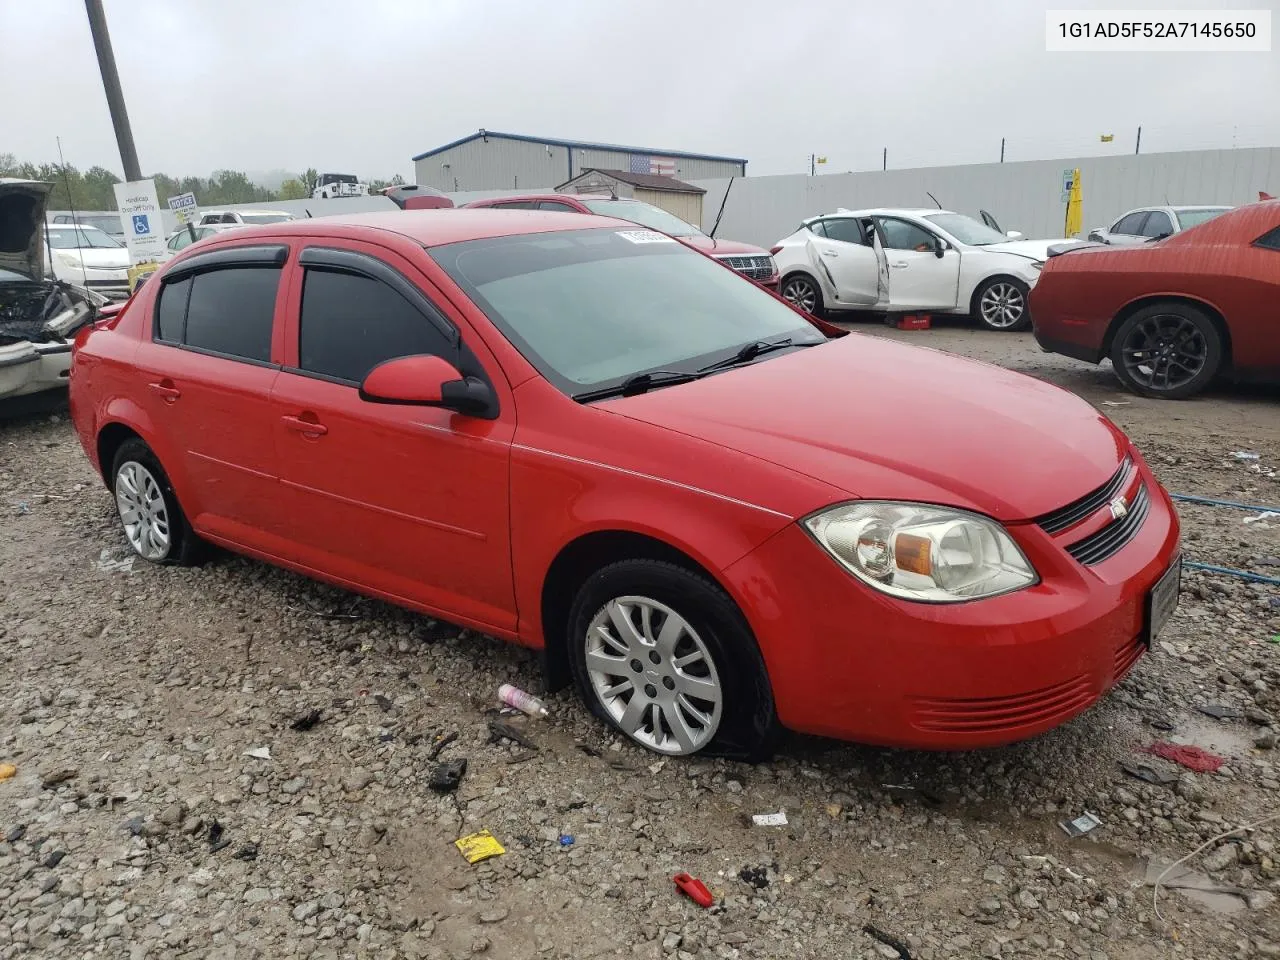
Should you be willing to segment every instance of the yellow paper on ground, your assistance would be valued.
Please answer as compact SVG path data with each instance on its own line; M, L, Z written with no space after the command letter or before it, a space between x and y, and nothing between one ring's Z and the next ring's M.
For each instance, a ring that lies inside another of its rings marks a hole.
M494 856L505 854L505 849L488 830L482 830L476 833L466 836L455 841L455 845L470 864L474 864Z
M0 763L0 781L7 780L15 776L17 772L17 768L14 765L6 763Z

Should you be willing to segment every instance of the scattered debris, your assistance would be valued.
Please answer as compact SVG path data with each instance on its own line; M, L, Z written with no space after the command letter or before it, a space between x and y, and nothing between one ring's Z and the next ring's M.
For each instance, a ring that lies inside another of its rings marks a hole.
M4 781L13 778L17 772L17 768L14 764L4 763L0 765L0 781Z
M1171 731L1175 729L1175 725L1173 721L1166 717L1162 716L1156 716L1149 719L1149 725L1153 728L1162 731Z
M234 859L245 861L256 861L259 850L257 843L247 843L241 847L232 855Z
M290 725L291 729L298 732L305 732L314 728L322 720L322 712L318 709L310 709L296 718Z
M1254 461L1260 459L1260 454L1254 452L1244 451L1232 451L1231 456L1238 460L1247 461Z
M1280 819L1280 813L1275 813L1247 825L1229 830L1210 838L1183 857L1168 865L1151 880L1154 864L1149 862L1146 882L1153 887L1152 900L1153 911L1160 920L1165 919L1159 908L1158 899L1160 887L1170 875L1182 876L1174 872L1205 850L1223 840L1239 835L1247 834L1267 823ZM1203 890L1198 878L1204 875L1195 875L1197 879L1189 880L1191 887L1179 887L1182 891L1196 890L1198 895L1211 894L1224 892L1221 888ZM1230 906L1227 901L1216 901L1211 904L1221 910L1225 905L1230 913ZM1236 894L1236 888L1228 888L1225 892L1232 895ZM1245 906L1250 905L1247 898Z
M121 828L132 836L137 837L143 835L144 825L145 827L143 814L137 814L125 822Z
M1156 741L1145 751L1167 760L1174 762L1195 772L1217 772L1225 762L1224 758L1193 745L1177 744L1164 741Z
M503 684L499 687L498 696L501 702L522 712L532 717L544 717L548 715L548 709L541 700L510 684Z
M444 749L458 739L459 734L455 730L446 734L437 736L428 752L427 757L429 761L434 761Z
M1243 716L1242 712L1235 708L1220 704L1206 704L1208 705L1197 706L1197 710L1201 713L1219 720L1230 719L1237 719Z
M889 947L898 951L900 960L912 960L908 946L905 942L871 924L867 924L862 927L863 932Z
M468 762L466 758L461 758L456 760L439 764L433 769L429 777L428 786L437 793L449 793L457 790L467 770Z
M1128 775L1144 782L1162 786L1174 783L1178 780L1177 775L1171 772L1157 770L1150 766L1122 761L1120 765L1122 770Z
M740 870L738 875L739 879L759 890L766 888L769 884L767 873L767 867L763 866L756 867L745 867Z
M599 749L584 743L575 744L576 748L588 756L595 758L599 758L602 757L602 753Z
M842 812L842 806L837 803L829 803L824 807L829 817L833 819L839 818Z
M1242 522L1246 524L1251 524L1257 522L1264 522L1271 519L1280 519L1280 513L1269 511L1264 511L1256 515L1244 518Z
M378 706L385 712L391 711L395 706L392 700L381 694L374 694L373 699Z
M96 567L100 572L132 573L135 559L135 555L129 555L120 559L113 559L114 550L110 548L103 548L96 563Z
M525 762L534 758L537 753L533 750L526 750L518 754L511 756L507 761L508 765L513 765Z
M765 827L784 826L788 825L788 820L784 809L776 813L760 814L756 814L752 816L752 821L755 826Z
M62 784L76 777L78 772L75 768L59 768L43 775L42 774L41 785L43 789L50 789Z
M272 759L269 746L257 747L244 751L243 756L251 757L255 759L266 760L268 761Z
M11 829L5 836L5 841L12 844L20 840L24 837L28 827L23 823Z
M568 834L561 834L558 839L558 842L561 847L568 847L574 845L575 841L574 835Z
M490 732L489 743L495 743L503 739L509 740L529 750L537 750L538 746L514 727L504 722L491 720L488 724Z
M1130 401L1101 401L1102 405L1111 406L1115 406L1130 405Z
M504 854L506 851L489 830L485 829L463 837L455 841L455 845L468 863L474 864L490 858Z
M225 831L222 825L215 819L210 824L207 835L207 840L210 852L215 853L230 845L231 840L225 836Z
M714 903L714 898L701 880L694 878L687 873L680 873L673 876L673 881L680 892L703 908L710 908Z
M66 856L66 851L60 850L55 850L46 857L42 864L43 868L51 869L56 868Z
M1069 821L1065 820L1059 822L1059 825L1069 837L1079 837L1089 833L1101 825L1102 821L1095 815L1087 811L1080 816Z

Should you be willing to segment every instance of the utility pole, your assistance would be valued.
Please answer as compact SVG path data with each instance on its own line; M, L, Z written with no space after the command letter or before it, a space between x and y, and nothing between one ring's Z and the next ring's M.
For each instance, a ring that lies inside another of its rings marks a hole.
M1002 137L1001 143L1000 154L1000 163L1003 163L1005 159L1005 152L1006 138Z
M1140 151L1141 137L1142 129L1140 125L1137 130L1137 134L1135 146L1135 155L1139 155Z
M887 171L887 146L883 148L882 157L882 170Z
M124 170L124 180L131 182L142 180L142 175L121 88L104 12L101 0L85 0L90 27L96 51L105 93Z
M816 154L811 154L809 159L810 161L810 176L816 176Z

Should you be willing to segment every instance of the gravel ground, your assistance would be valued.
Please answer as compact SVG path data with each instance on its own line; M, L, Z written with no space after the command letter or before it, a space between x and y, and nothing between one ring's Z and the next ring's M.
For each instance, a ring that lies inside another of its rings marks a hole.
M1075 721L1034 741L992 751L944 755L874 749L795 737L771 764L660 760L609 736L567 692L552 697L547 719L500 717L492 708L501 681L538 689L532 654L224 553L193 570L130 564L110 499L82 455L64 412L0 423L0 760L17 768L0 786L0 957L351 958L535 957L820 958L907 957L1231 958L1280 956L1280 820L1210 847L1190 865L1236 895L1201 900L1162 890L1157 917L1144 876L1149 860L1170 863L1220 833L1276 813L1280 781L1275 745L1280 699L1280 589L1188 571L1180 609L1158 645L1109 698ZM1122 394L1110 373L1039 353L1028 335L994 335L956 327L906 333L864 324L859 329L988 360L1059 383L1085 396L1132 435L1170 491L1280 504L1280 419L1274 392L1231 390L1176 405ZM1187 557L1280 577L1280 520L1246 522L1246 512L1193 506L1183 511ZM1228 758L1217 773L1194 774L1139 750L1157 738L1196 744ZM494 832L506 855L469 866L452 841L482 828ZM671 877L682 870L704 879L718 903L707 911L675 893ZM438 795L427 785L437 763L466 758L469 767L457 793ZM1057 822L1090 811L1103 825L1071 840ZM1176 778L1162 786L1125 775L1121 761ZM748 815L782 810L787 827L751 827ZM494 738L492 722L508 723L529 745ZM1196 709L1212 703L1241 714L1219 721ZM292 728L310 710L320 714L310 730Z

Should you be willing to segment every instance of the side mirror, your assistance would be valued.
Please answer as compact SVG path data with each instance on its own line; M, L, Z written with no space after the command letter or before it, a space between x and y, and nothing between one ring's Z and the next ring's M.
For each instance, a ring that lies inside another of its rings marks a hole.
M465 414L484 415L493 407L493 394L488 384L476 378L466 378L450 363L441 357L429 355L415 355L393 359L380 364L368 373L360 388L360 398L369 402L441 407Z
M1017 240L1021 239L1025 236L1021 231L1011 230L1006 232L1006 237L1012 240Z
M944 257L947 247L947 243L940 237L935 236L933 241L935 257L940 258Z

